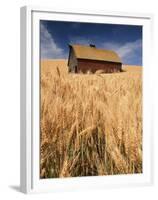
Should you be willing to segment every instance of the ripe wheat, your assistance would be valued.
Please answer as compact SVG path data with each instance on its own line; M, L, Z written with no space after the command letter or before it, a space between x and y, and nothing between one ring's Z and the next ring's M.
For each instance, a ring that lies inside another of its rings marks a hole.
M70 177L83 176L108 175L121 174L142 173L142 78L141 67L126 67L125 72L109 74L69 74L67 71L66 61L53 61L50 60L41 62L41 110L40 114L41 118L40 149L40 178Z

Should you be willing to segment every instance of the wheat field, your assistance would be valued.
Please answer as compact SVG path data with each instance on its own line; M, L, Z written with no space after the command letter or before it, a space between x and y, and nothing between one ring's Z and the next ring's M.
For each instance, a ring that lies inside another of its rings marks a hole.
M124 174L142 173L142 67L136 66L124 66L124 72L109 74L73 74L67 73L67 60L41 60L41 91L40 126L40 178L51 178L66 177L89 176Z

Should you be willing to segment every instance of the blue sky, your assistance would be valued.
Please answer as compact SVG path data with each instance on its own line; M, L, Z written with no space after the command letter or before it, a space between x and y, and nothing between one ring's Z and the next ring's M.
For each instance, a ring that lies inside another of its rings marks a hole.
M69 49L67 44L76 44L89 45L90 43L95 44L97 48L107 49L116 51L119 55L124 65L125 64L138 65L142 65L142 26L124 25L106 24L86 23L70 22L48 21L44 21L43 19L40 23L40 33L41 59L55 59L68 58Z

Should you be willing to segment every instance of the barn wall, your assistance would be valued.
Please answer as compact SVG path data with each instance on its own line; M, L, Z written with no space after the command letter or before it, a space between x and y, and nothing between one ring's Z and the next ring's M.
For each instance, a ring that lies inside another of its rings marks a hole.
M77 66L77 60L73 49L71 48L70 52L69 61L69 68L71 72L74 72L75 70L75 68L73 67Z
M111 62L99 61L92 60L78 59L78 71L83 71L81 72L86 73L88 71L92 71L90 72L94 73L98 70L104 70L106 73L119 72L121 71L121 65L122 67L121 63L115 63Z

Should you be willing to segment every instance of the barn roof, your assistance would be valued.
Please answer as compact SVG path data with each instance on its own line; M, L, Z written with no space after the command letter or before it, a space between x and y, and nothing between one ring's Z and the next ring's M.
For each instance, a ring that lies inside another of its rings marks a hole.
M92 46L75 45L68 45L73 48L75 54L78 59L85 59L96 60L105 61L121 63L121 59L120 58L116 52L110 50L100 49L97 48Z

